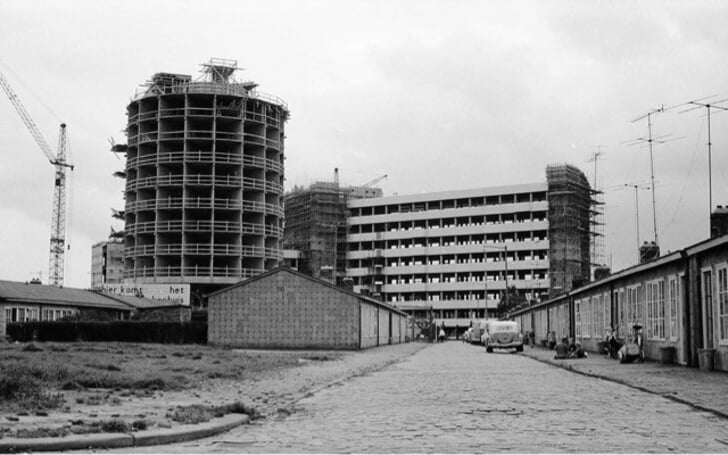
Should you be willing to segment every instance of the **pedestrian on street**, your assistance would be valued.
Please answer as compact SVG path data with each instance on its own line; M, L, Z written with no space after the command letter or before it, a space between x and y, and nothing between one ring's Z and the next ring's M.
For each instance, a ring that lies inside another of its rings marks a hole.
M549 349L554 349L557 343L555 331L550 331L552 332L549 332L547 337Z
M587 353L584 351L580 343L576 343L574 351L572 351L569 355L570 358L584 358L588 357Z
M555 348L556 354L554 358L557 359L565 359L569 357L568 345L567 344L568 339L567 338L563 338L560 342L556 344Z
M529 336L530 340L531 348L534 348L535 346L535 333L532 329L532 331L530 331Z
M438 341L440 342L444 342L446 335L444 329L441 327L439 331Z

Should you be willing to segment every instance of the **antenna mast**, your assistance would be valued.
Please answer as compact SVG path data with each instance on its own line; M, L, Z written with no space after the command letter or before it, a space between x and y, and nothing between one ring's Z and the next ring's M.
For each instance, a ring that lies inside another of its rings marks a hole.
M653 138L652 133L652 115L659 113L665 112L664 105L659 108L653 109L644 115L632 120L632 123L636 122L645 118L647 118L648 128L648 138L638 138L636 143L643 142L647 142L649 147L650 161L650 179L652 194L653 223L654 239L655 245L659 246L656 221L656 212L654 170L653 147L653 142L664 143L664 141L660 141L659 139L667 136L662 136L657 138Z
M708 140L707 144L708 158L708 172L709 214L712 213L713 208L712 197L712 153L711 130L711 108L718 109L725 111L728 111L727 107L717 105L718 103L722 103L728 101L728 99L724 99L712 102L713 103L706 103L698 102L715 96L714 94L713 96L696 100L690 101L684 104L694 105L694 107L681 111L680 114L705 107L707 111L708 127Z

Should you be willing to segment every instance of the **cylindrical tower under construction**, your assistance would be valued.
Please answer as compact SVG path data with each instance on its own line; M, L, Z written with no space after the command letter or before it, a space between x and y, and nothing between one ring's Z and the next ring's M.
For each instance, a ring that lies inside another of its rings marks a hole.
M257 92L255 82L235 82L233 75L237 68L236 61L214 59L203 65L201 81L193 81L190 75L156 73L128 106L125 212L124 279L138 284L159 283L185 283L202 285L197 288L210 289L209 285L234 283L275 267L281 259L280 244L283 232L284 124L288 116L287 106L282 100Z

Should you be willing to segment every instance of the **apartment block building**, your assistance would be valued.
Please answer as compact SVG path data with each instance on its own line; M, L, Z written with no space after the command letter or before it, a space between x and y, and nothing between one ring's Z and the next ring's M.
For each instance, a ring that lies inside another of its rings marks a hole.
M381 298L417 318L433 316L436 321L450 327L466 327L472 319L493 316L507 288L514 288L531 302L570 290L574 284L589 280L589 211L592 192L584 175L572 165L549 166L546 181L497 187L353 200L348 203L347 274L355 291Z
M108 239L110 240L95 243L92 247L92 276L91 285L92 289L97 289L106 284L113 283L122 283L124 270L123 260L124 244L122 240L118 239Z

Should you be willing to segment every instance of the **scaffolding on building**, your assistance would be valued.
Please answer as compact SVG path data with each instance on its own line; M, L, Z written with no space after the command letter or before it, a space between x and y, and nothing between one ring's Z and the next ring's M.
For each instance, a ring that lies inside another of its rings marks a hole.
M300 251L299 271L341 285L344 280L346 271L347 201L368 197L381 197L382 189L370 187L372 182L357 186L340 186L338 180L338 172L335 172L334 182L319 181L312 184L307 188L296 186L284 196L285 216L285 225L283 243L283 248Z
M334 282L344 276L345 268L346 203L346 195L335 182L316 182L307 189L297 186L290 192L286 194L284 199L285 211L285 226L283 244L285 249L294 249L300 251L299 271L318 278L328 279Z
M591 263L592 241L594 237L596 220L595 216L601 208L598 200L594 197L600 193L592 189L584 173L574 166L566 164L547 165L549 238L550 245L549 258L550 291L551 297L565 293L589 281L591 274Z

